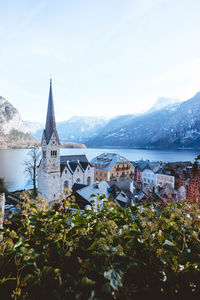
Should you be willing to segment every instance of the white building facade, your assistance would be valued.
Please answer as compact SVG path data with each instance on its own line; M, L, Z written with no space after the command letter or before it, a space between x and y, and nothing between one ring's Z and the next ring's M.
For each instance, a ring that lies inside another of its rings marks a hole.
M151 183L156 184L156 176L155 174L151 169L147 168L143 170L142 175L142 184L149 184Z

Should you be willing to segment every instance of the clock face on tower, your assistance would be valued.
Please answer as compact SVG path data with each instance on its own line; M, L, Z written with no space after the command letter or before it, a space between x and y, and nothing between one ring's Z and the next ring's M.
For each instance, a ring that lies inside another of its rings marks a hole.
M56 140L52 140L51 143L52 145L56 145Z

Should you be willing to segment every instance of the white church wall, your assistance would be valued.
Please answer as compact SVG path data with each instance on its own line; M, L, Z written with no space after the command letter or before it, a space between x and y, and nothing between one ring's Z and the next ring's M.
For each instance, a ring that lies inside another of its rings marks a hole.
M73 174L73 184L75 183L84 184L84 173L80 167L81 166L77 166L77 167Z
M68 182L68 189L72 189L73 183L73 176L72 174L67 167L66 167L63 171L61 175L61 192L64 193L64 188L65 190L64 183L67 182Z
M88 177L90 177L90 185L94 183L94 167L88 166L87 167L84 173L83 185L84 184L88 185L89 181L88 183Z

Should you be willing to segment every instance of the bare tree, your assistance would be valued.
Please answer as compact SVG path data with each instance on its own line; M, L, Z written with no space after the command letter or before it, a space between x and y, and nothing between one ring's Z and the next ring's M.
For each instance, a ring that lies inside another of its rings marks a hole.
M24 166L25 166L24 172L27 176L28 178L27 183L33 185L33 193L35 197L37 194L36 181L37 183L37 167L39 163L41 155L40 151L35 145L35 147L31 149L28 153L27 158L24 162Z

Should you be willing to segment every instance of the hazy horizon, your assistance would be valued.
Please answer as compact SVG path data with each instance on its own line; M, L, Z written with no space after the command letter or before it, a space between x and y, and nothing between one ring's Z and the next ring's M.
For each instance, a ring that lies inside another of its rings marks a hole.
M73 116L113 116L136 113L148 110L160 96L185 100L194 96L200 89L200 20L199 16L200 4L199 0L122 0L98 1L86 0L68 1L38 0L30 2L24 0L14 1L9 0L0 3L1 14L0 27L1 48L0 53L1 72L0 77L0 95L12 103L19 111L24 120L44 122L46 115L49 87L49 80L51 73L53 80L53 89L56 117L57 122L66 120Z

